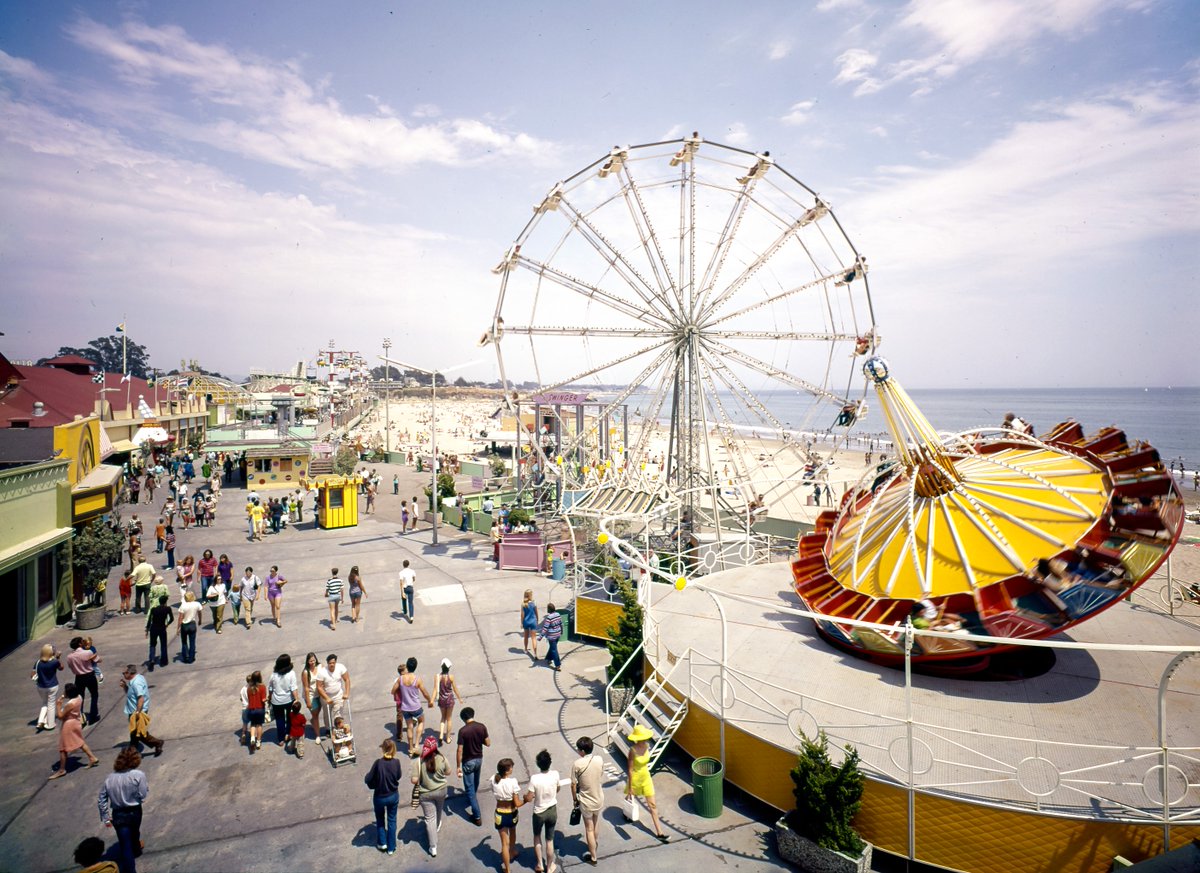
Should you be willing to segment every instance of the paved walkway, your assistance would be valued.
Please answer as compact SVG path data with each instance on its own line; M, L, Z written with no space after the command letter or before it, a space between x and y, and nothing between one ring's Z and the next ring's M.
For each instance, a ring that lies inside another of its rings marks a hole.
M281 629L271 624L267 606L259 602L253 629L228 626L218 638L207 616L199 634L195 664L180 664L177 640L172 640L172 664L149 675L154 734L166 740L164 755L143 761L151 792L145 810L143 871L497 870L499 839L486 817L492 798L484 795L485 827L476 829L463 815L465 799L454 782L437 859L427 857L423 825L402 801L397 857L376 852L371 796L362 781L384 738L392 735L394 709L389 693L399 663L413 655L428 685L442 656L452 658L459 688L492 736L485 758L485 777L501 757L514 757L517 777L526 778L538 749L549 749L557 769L568 770L577 736L603 734L604 648L566 642L560 674L522 654L518 617L523 589L533 588L539 604L568 593L544 577L492 569L488 541L444 528L436 548L425 525L415 534L399 535L399 502L390 492L393 471L401 476L401 494L411 498L428 479L408 467L377 466L385 482L378 513L349 530L321 531L306 523L258 543L247 542L243 517L244 491L226 488L215 527L179 531L177 555L227 552L238 570L252 564L261 577L275 563L288 579ZM0 680L18 692L0 719L6 741L0 749L5 791L0 796L0 868L14 870L73 870L72 849L86 835L116 839L99 824L95 796L126 736L119 666L147 658L141 616L113 617L94 634L108 680L101 685L101 722L86 729L86 740L103 763L94 770L81 769L79 754L65 779L45 781L57 759L57 737L33 730L39 700L27 676L41 643L52 642L65 650L74 632L66 628L30 642L0 662ZM307 651L336 654L351 672L353 719L359 761L336 769L310 739L301 760L270 744L274 733L268 721L263 749L251 757L239 743L239 691L252 669L268 675L276 655L287 651L299 668ZM667 771L656 776L660 810L673 842L659 845L646 825L627 825L619 812L620 786L610 781L600 840L600 868L613 871L697 869L706 865L748 871L780 869L768 828L731 801L720 819L703 819L692 812L689 772L681 778ZM362 623L350 624L347 608L336 632L330 630L322 585L333 565L344 575L357 563L367 589ZM568 826L569 790L560 795L560 867L585 869L581 829ZM396 574L404 557L413 562L418 586L416 622L400 621ZM534 867L529 815L522 814L514 870ZM152 526L154 517L144 504L138 514ZM437 710L425 726L436 731Z

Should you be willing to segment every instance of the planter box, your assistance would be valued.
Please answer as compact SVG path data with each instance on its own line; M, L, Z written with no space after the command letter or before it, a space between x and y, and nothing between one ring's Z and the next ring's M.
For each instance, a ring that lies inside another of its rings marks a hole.
M780 819L775 826L775 830L778 852L783 859L809 873L871 873L872 846L868 843L860 856L854 857L832 850L824 848L798 834L787 825L785 819Z
M636 693L637 689L631 687L615 686L608 689L608 697L609 711L614 715L619 715L627 708L632 701Z
M75 628L78 630L90 630L98 628L104 624L106 611L104 605L98 606L86 607L77 607L75 611Z

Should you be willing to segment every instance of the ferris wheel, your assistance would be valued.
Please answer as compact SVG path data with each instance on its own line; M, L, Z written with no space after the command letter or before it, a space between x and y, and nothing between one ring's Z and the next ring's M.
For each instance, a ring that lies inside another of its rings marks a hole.
M565 487L583 487L598 475L654 478L710 519L736 517L752 505L803 504L812 480L801 485L800 469L816 473L864 410L865 387L856 377L858 356L873 352L878 343L867 279L867 265L817 192L774 163L770 155L706 141L695 134L683 139L615 148L551 188L495 269L501 284L493 320L480 345L494 344L502 382L511 400L564 391L587 392L595 406L562 429L557 446L535 445L549 471L560 476Z

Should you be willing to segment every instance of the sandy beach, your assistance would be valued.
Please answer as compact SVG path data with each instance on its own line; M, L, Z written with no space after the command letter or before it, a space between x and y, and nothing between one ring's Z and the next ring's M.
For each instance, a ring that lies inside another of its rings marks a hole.
M832 443L815 442L812 449L830 461L821 485L829 484L829 494L822 493L820 505L813 502L813 482L803 480L805 457L800 443L742 435L729 442L714 430L708 433L708 450L700 450L720 480L730 503L741 506L761 493L770 516L811 522L818 512L835 502L879 460L879 450L868 452L868 446L861 443L831 451ZM512 438L516 422L507 412L493 418L501 404L497 396L457 397L452 394L437 401L437 445L440 452L469 458L486 451L496 436ZM381 402L352 432L366 445L385 445L389 424L391 451L429 453L431 413L428 397L393 398L388 405ZM654 425L644 441L648 449L642 458L630 459L654 478L668 449L669 434L663 425ZM1200 492L1193 490L1190 472L1181 478L1181 489L1189 509L1200 508ZM1200 537L1200 526L1188 524L1184 537ZM631 423L630 442L636 443L639 436ZM739 477L738 469L748 472Z

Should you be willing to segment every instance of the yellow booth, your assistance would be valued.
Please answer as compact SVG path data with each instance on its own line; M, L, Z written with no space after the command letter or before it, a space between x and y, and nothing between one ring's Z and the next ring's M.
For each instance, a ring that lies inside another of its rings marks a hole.
M358 493L362 478L355 476L342 477L334 476L323 476L313 480L302 480L302 484L311 491L314 487L318 490L317 511L317 525L323 529L330 529L356 526L358 522Z

